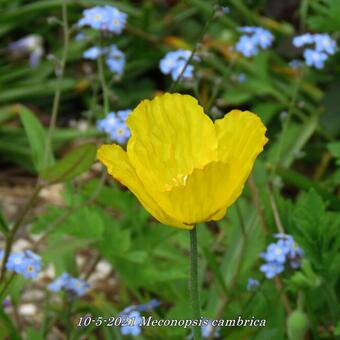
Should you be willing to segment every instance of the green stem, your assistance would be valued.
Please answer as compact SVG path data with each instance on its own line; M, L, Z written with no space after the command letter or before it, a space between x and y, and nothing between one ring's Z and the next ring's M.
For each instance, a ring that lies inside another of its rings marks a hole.
M190 288L192 304L192 314L193 320L198 320L199 323L201 317L200 308L199 290L198 283L198 265L197 242L197 238L196 225L190 232L190 274L191 272L190 281ZM194 336L194 340L198 340L202 339L201 334L201 327L197 326L193 328Z
M105 80L104 67L103 56L100 56L97 61L98 68L98 72L99 78L101 84L103 99L104 113L105 115L109 113L109 101L108 88ZM100 44L101 46L103 45L101 44Z
M51 150L52 137L55 129L57 117L58 116L61 94L63 80L64 78L64 72L67 59L68 50L69 46L69 28L68 23L67 4L67 0L62 1L62 21L64 40L62 56L60 62L59 66L57 70L57 82L56 89L53 101L52 111L46 142L44 153L44 168L48 163L48 156Z
M6 240L6 244L3 258L2 263L2 267L0 277L0 282L2 282L6 273L6 265L12 246L15 236L18 230L22 224L26 215L31 208L34 204L42 187L41 185L36 185L36 186L29 200L21 211L13 226L8 235Z
M15 277L15 273L12 273L12 274L7 281L8 282L5 282L4 286L1 291L0 294L0 304L2 303L3 299L5 296L6 291L7 289L13 281Z
M169 90L169 92L172 92L175 87L180 81L181 80L186 69L190 63L193 59L198 47L198 44L203 40L204 36L208 29L215 16L216 12L214 8L216 6L213 6L213 9L211 14L205 25L202 30L200 35L192 51L190 56L184 66L178 77L171 83Z

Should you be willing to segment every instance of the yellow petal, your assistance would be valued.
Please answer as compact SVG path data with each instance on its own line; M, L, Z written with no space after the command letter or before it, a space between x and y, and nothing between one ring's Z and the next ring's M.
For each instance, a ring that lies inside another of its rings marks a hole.
M131 132L131 137L128 143L127 150L129 159L143 183L158 191L168 190L171 186L176 185L178 178L191 174L194 169L202 169L205 165L217 159L217 141L214 125L210 118L205 114L195 98L187 95L173 94L168 93L151 100L145 100L140 103L129 116L127 123Z
M248 111L233 110L221 119L216 120L215 124L218 142L218 159L227 162L236 159L244 163L250 162L253 163L258 154L262 151L264 146L268 140L265 136L266 128L258 116Z
M127 156L127 154L120 146L112 144L114 145L102 145L97 152L97 159L99 160L107 167L108 173L128 188L138 199L147 211L159 221L164 224L182 228L191 229L191 226L187 226L181 222L170 217L160 208L153 198L153 193L150 194L138 177L134 169L131 165Z
M226 209L225 207L229 201L232 193L229 189L233 177L230 171L230 165L223 162L211 162L202 169L195 169L192 174L183 179L181 183L160 195L158 202L159 205L172 216L188 225L192 225L197 223L216 219L216 217L223 218Z
M229 187L230 194L230 199L226 207L228 207L238 198L242 191L245 183L251 171L256 158L263 149L268 140L265 135L266 128L258 116L248 111L233 110L221 119L215 121L216 130L218 142L218 159L230 165L230 169L232 176L232 180Z

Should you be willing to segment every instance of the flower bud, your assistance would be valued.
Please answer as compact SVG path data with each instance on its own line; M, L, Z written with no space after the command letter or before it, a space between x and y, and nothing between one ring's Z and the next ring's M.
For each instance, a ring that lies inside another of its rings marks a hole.
M287 321L287 326L288 336L290 340L302 340L307 331L309 327L309 321L307 315L302 311L298 309L297 309L290 314Z

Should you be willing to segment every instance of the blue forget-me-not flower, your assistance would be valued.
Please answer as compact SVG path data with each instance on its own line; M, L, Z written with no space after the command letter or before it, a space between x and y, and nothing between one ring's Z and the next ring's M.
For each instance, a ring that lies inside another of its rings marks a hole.
M254 289L260 286L260 282L256 279L252 278L248 278L247 283L247 290L249 291Z
M317 69L322 69L326 60L327 60L329 56L336 53L337 49L336 41L327 34L321 33L314 34L306 33L301 35L293 37L293 45L298 48L307 46L303 53L304 59L306 64Z
M123 74L125 66L125 55L120 49L119 51L118 47L114 44L109 47L102 48L95 46L88 49L83 53L83 57L87 59L94 60L98 59L102 54L106 59L106 64L112 73L114 73L120 76Z
M278 274L284 271L284 265L281 263L273 262L269 262L262 265L261 264L260 271L261 271L265 274L266 278L271 279L277 275Z
M129 139L130 135L130 131L126 124L126 120L131 110L120 110L116 112L112 112L108 113L106 117L102 119L97 122L97 129L101 131L105 132L109 135L111 140L115 141L121 144L125 144L128 139Z
M88 26L96 30L100 30L110 32L117 34L120 34L126 25L127 15L126 13L119 11L116 7L110 6L97 6L92 8L84 10L82 18L78 22L78 26L82 27L84 26Z
M62 290L72 293L79 297L84 295L88 290L90 286L87 282L81 279L75 278L70 275L67 273L63 273L57 278L47 286L49 290L54 292L58 292Z
M117 46L113 44L109 49L107 54L106 63L106 64L112 72L118 75L122 75L123 72L125 67L125 54L120 50L119 50Z
M180 50L172 51L168 52L160 61L159 67L162 73L168 75L169 73L174 81L178 79L181 74L183 79L191 79L193 76L194 66L187 63L192 53L192 52L188 50L178 49ZM198 56L193 56L191 60L199 60Z
M141 314L140 312L144 311L148 311L157 307L160 305L160 302L155 299L152 299L151 301L145 304L137 305L133 305L126 308L118 315L123 318L127 318L126 321L127 319L126 325L122 326L121 327L121 334L123 335L127 335L138 336L141 332L141 325L142 319Z
M22 57L29 56L29 62L32 67L33 68L37 67L44 53L43 42L43 38L39 35L31 34L9 44L8 49L11 54L16 57Z
M101 48L96 46L94 46L88 49L83 52L83 58L87 59L94 60L98 59L104 52L105 51Z
M7 270L15 272L15 273L23 275L26 278L35 279L38 275L40 271L41 267L41 257L29 250L24 250L26 251L11 253L7 261L6 266Z
M292 268L297 268L300 264L300 260L304 254L303 250L298 246L291 235L283 234L275 234L276 242L269 244L265 252L261 253L260 256L267 262L260 266L260 270L265 274L266 278L270 279L280 273L284 271L286 263L289 263Z
M133 311L126 315L127 319L126 325L122 326L120 329L122 335L129 335L136 336L140 335L141 331L141 325L142 319L141 315L139 311Z
M260 49L268 49L272 44L274 37L269 31L261 27L245 26L237 29L244 34L240 38L236 44L235 49L243 55L248 58L258 54Z

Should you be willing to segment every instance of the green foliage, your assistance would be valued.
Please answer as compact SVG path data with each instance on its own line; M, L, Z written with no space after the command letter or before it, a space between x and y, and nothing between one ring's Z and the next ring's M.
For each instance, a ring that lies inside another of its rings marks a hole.
M35 116L31 111L21 105L18 109L19 114L30 144L32 155L32 159L35 167L38 172L45 166L44 162L45 154L45 144L47 135L39 120ZM53 160L52 156L50 153L47 157L47 164L51 164Z
M330 152L336 159L336 164L340 166L340 142L333 142L328 144L328 148Z
M45 180L51 184L70 180L86 171L92 164L94 160L96 152L96 148L94 144L84 144L74 149L67 154L64 158L59 161L54 165L50 167L43 169L40 174L41 178Z

